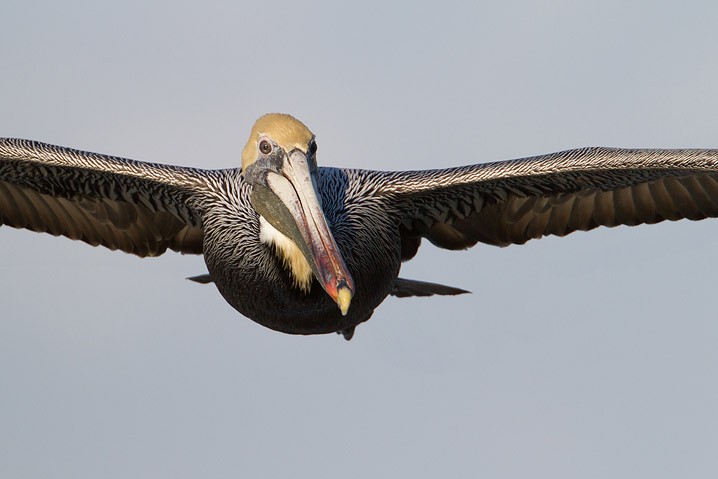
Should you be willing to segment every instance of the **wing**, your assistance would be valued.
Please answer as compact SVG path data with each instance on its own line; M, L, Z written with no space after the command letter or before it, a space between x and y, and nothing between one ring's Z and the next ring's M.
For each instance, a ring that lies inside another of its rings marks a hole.
M202 254L202 227L200 215L193 205L193 200L205 184L200 170L145 163L19 139L0 139L0 224L63 236L93 245L100 245L140 256L155 256L163 253L167 248L184 253Z
M443 249L467 249L478 242L501 246L519 244L548 235L564 236L574 231L586 231L601 226L634 225L686 218L696 220L718 216L718 150L640 150L597 148L584 148L530 158L440 170L387 173L383 175L381 193L389 197L392 207L397 209L401 222L403 259L409 259L416 253L422 236Z

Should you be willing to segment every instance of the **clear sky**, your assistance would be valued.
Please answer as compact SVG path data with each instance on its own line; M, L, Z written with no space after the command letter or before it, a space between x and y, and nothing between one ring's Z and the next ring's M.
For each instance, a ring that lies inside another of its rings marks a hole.
M682 222L653 226L607 229L501 249L480 245L466 252L445 252L426 244L401 275L463 287L474 292L457 298L388 299L348 344L338 336L294 337L264 329L232 310L215 290L183 279L206 271L201 258L173 254L146 260L49 236L0 227L0 478L370 477L492 477L496 478L715 477L718 473L718 321L715 311L718 221ZM604 1L408 2L71 2L4 0L0 33L0 136L22 137L148 161L212 168L237 166L252 122L263 113L280 110L298 116L317 134L321 164L374 169L434 168L527 156L582 146L667 147L718 147L718 2Z

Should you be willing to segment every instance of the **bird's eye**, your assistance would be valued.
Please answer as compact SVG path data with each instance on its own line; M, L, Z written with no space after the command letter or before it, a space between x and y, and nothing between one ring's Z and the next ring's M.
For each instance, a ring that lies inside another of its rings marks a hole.
M309 146L309 152L311 155L315 155L317 151L317 146L316 142L313 141Z
M259 144L259 149L262 154L267 155L272 152L272 145L266 140L262 140Z

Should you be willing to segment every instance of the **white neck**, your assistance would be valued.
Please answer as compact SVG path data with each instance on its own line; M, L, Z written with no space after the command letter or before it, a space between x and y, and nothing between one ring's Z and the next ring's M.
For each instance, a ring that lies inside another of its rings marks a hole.
M266 244L273 246L278 257L282 260L284 265L289 271L293 278L295 286L308 293L311 287L313 273L309 264L299 248L294 242L271 225L265 218L260 215L260 242Z

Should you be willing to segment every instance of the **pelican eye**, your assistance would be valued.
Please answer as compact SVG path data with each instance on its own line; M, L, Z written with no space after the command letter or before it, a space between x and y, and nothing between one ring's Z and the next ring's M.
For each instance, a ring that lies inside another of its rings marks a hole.
M259 144L259 149L262 154L267 155L272 152L272 145L266 140L262 140Z

